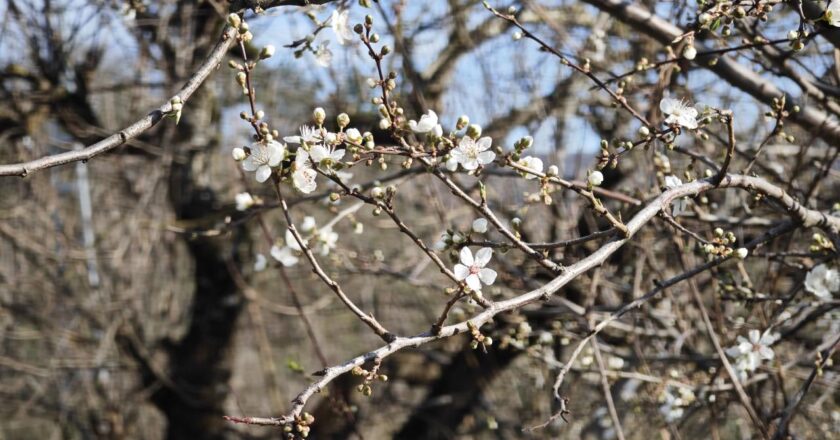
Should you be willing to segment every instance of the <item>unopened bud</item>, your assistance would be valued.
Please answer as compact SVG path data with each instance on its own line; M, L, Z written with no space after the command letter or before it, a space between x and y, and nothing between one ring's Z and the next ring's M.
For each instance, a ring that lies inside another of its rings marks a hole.
M313 121L319 126L323 125L324 122L326 117L326 114L324 109L320 107L314 109L313 114Z

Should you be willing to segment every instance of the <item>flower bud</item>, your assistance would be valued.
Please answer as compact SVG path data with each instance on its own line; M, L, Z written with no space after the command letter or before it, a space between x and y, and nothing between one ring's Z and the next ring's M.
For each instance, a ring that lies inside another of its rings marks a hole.
M486 219L482 218L477 218L479 219L474 220L472 224L471 228L473 232L482 234L486 232L487 230L488 225L488 221Z
M227 21L230 26L236 29L238 29L242 23L241 17L238 14L232 13L227 17Z
M481 136L482 132L482 127L476 124L472 124L467 127L466 135L474 139L477 139Z
M355 144L361 144L363 139L361 134L358 129L353 128L346 130L345 135L348 141Z
M387 118L381 118L379 122L379 128L382 130L387 130L391 125L391 121Z
M558 166L554 165L550 165L547 170L546 175L550 177L555 177L559 175L559 170Z
M260 110L256 112L255 117L255 118L259 120L263 119L265 114L264 111Z
M735 252L735 254L738 258L743 260L747 257L749 252L748 249L741 247L743 248L738 248Z
M466 115L461 115L458 119L456 123L456 130L459 131L463 129L468 126L470 121L468 116Z
M259 58L261 59L265 59L269 58L273 56L275 52L275 47L272 45L268 45L264 47L263 47L261 51L260 50Z
M604 177L602 173L601 172L596 170L591 172L590 173L588 177L588 183L593 186L600 186L603 182Z
M693 60L696 58L697 52L696 48L692 45L688 45L684 48L683 53L683 57L688 60Z
M241 161L245 159L247 156L243 148L237 147L232 150L232 155L233 159L237 161Z
M348 126L350 122L350 117L346 113L342 113L337 116L337 122L340 129L342 129Z
M641 126L638 131L639 135L642 137L646 137L650 135L650 131L648 127L646 126Z
M324 122L326 117L326 114L324 109L320 107L317 108L313 110L313 121L319 126L323 125Z

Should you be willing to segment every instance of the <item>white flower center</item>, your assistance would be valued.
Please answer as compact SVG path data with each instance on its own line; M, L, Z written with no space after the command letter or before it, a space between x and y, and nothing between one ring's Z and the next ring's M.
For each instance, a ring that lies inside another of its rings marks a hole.
M477 145L473 143L467 145L464 149L464 154L470 159L477 159L479 154L480 153Z

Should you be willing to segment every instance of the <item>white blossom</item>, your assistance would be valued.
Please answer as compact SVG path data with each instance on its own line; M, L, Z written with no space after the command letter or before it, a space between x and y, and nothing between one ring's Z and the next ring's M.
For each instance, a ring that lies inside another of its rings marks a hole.
M318 144L313 146L309 153L310 156L315 163L327 165L340 161L345 156L345 150L341 148L341 150L329 147L321 144Z
M687 211L687 207L689 202L689 198L683 197L673 201L672 214L673 216L677 216ZM673 175L665 176L665 185L667 189L672 189L680 186L684 183L679 178Z
M742 380L746 379L748 373L756 370L763 360L772 360L774 357L774 353L770 346L777 340L778 335L772 334L767 331L761 334L758 330L754 329L749 331L748 338L741 336L737 338L738 344L725 350L728 355L736 360L735 368L738 370Z
M276 245L272 245L270 252L272 257L279 262L285 267L293 266L298 263L299 259L295 254L294 250L288 246L280 247Z
M525 156L515 163L520 166L539 173L542 173L543 169L543 164L542 160L536 157L532 156ZM521 175L527 180L535 179L537 176L530 173L520 172Z
M840 2L833 0L829 5L825 12L825 18L829 25L836 27L840 27Z
M689 389L679 388L678 392L678 396L672 393L672 386L668 386L665 390L660 398L662 404L659 409L660 414L664 416L667 422L671 423L680 419L684 414L684 409L694 401L695 399L694 393Z
M826 264L821 264L812 268L806 276L804 284L806 290L821 299L831 299L832 293L840 289L840 273L838 270L829 268Z
M336 10L332 12L330 19L330 25L338 40L339 44L343 45L347 42L353 40L353 32L348 22L349 16L349 10L344 10L342 11Z
M436 113L432 110L428 110L426 114L422 115L419 122L412 120L409 121L409 128L416 133L427 133L433 130L438 124L438 117Z
M327 67L331 64L333 56L332 52L327 45L330 41L326 41L318 45L318 46L314 51L315 63L322 67Z
M284 141L288 143L295 144L303 144L301 143L313 144L321 141L321 137L320 132L317 128L305 125L302 125L299 130L300 132L300 136L288 136L284 137Z
M481 234L486 232L488 227L488 222L486 219L482 218L477 218L479 219L474 220L471 228L473 232L479 233Z
M476 141L472 138L468 136L464 136L460 141L458 146L451 151L451 157L466 170L474 170L481 166L491 163L495 158L495 153L488 151L491 147L492 141L490 137L483 137Z
M245 211L255 204L255 200L250 193L246 192L242 192L244 193L239 193L235 196L236 208L239 211Z
M480 291L483 283L485 285L492 285L496 278L497 274L495 270L484 267L489 263L493 252L491 248L483 248L477 251L474 258L472 253L467 246L460 250L460 263L454 266L454 273L457 280L466 282L470 289L474 291Z
M299 149L296 154L294 166L294 170L292 174L293 186L303 193L308 194L315 190L317 185L316 182L317 173L312 167L309 161L309 155L304 149Z
M260 272L264 270L267 266L267 261L266 257L262 254L256 254L255 258L254 267L254 271L256 272Z
M438 124L432 129L431 134L435 137L440 139L443 135L443 129L441 124Z
M250 145L251 153L246 159L242 161L242 166L245 171L256 171L256 180L261 183L266 181L271 176L271 168L279 165L285 157L286 151L286 145L280 143L275 141L265 142L261 141Z
M684 101L671 98L663 98L660 103L660 110L668 116L665 121L668 124L675 124L690 129L696 129L698 125L697 120L698 113L696 109L690 106Z
M330 228L323 228L325 229L318 230L314 236L316 243L315 250L321 254L319 255L325 256L329 255L330 251L336 248L338 238L338 234Z

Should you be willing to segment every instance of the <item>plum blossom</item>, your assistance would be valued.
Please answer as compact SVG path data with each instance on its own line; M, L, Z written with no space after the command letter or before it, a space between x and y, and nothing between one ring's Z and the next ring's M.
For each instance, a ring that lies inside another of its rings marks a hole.
M328 227L323 229L317 230L313 237L316 242L315 250L321 254L319 255L325 256L329 255L330 251L336 248L338 238L338 234Z
M271 175L271 168L280 165L286 154L286 145L275 141L266 142L262 141L254 143L250 147L251 153L247 158L242 161L242 166L245 171L256 171L256 180L261 183L266 181Z
M460 263L454 266L454 271L456 279L460 281L465 281L470 289L477 292L481 290L482 284L487 285L492 285L495 281L497 274L495 270L484 267L489 263L493 252L491 248L482 248L477 251L474 258L472 253L467 246L460 250Z
M294 166L294 170L292 176L293 185L301 192L307 194L315 190L317 185L316 182L317 173L312 167L309 160L309 155L304 149L299 149L296 154Z
M329 67L332 61L333 55L332 51L328 47L329 40L318 45L314 52L315 61L319 66L324 67Z
M659 409L660 414L664 416L667 422L671 423L680 419L684 414L684 409L692 403L696 398L693 392L689 389L683 388L679 388L678 392L678 396L672 393L673 386L668 386L660 397L662 404Z
M466 170L474 170L481 166L491 163L495 158L495 153L489 151L492 141L490 137L483 137L476 141L472 138L468 136L464 136L459 143L459 145L451 151L451 157ZM449 162L446 167L449 168Z
M689 201L689 199L685 197L681 198L673 201L672 214L673 216L677 216L681 214L686 212ZM673 175L665 176L665 185L667 189L672 189L680 186L684 183L679 178Z
M833 292L840 290L840 272L835 269L830 269L826 264L821 264L812 268L806 276L804 284L806 290L821 299L831 299ZM840 11L837 16L840 17Z
M313 161L319 164L329 165L339 161L345 156L345 150L340 150L326 146L321 144L317 144L312 147L309 154Z
M332 12L330 19L330 25L338 40L339 44L343 45L347 42L353 40L353 32L348 22L349 16L349 10L344 10L342 11L336 10Z
M698 126L697 119L698 113L696 109L690 106L684 101L671 98L663 98L660 103L660 109L664 114L668 115L664 123L671 125L675 124L690 129L696 129Z
M525 156L515 163L520 166L536 172L541 174L543 170L543 164L542 160L536 157L532 156ZM537 176L533 174L524 172L519 173L527 180L535 179Z
M830 3L825 12L825 18L829 25L836 27L840 27L840 2L835 0Z
M772 334L768 331L761 334L758 330L754 329L749 331L748 338L741 336L737 338L738 344L725 350L728 355L736 360L735 368L738 370L742 380L746 379L748 373L756 370L763 360L772 360L774 357L774 352L770 347L778 338L778 334Z
M293 266L298 263L299 259L295 254L294 250L290 246L286 246L282 247L276 245L272 245L270 252L271 256L285 267L289 267Z
M247 192L242 192L244 193L239 193L235 196L236 206L237 211L245 211L255 204L256 202L252 195Z
M303 144L301 143L313 144L321 141L320 131L316 128L306 125L302 125L299 130L301 135L297 136L288 136L284 137L284 141L288 143L295 144Z
M435 129L438 124L438 117L436 113L432 110L428 110L426 114L422 115L419 122L412 120L409 121L409 128L416 133L427 133Z

